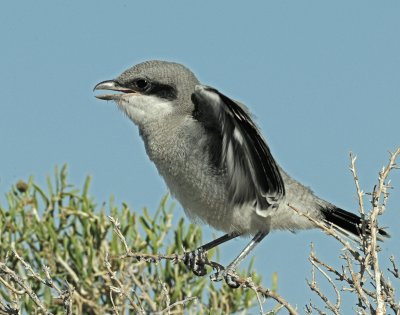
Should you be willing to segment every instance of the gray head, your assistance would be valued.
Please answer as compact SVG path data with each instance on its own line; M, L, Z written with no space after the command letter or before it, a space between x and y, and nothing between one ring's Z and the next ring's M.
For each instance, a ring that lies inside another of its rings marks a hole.
M148 122L163 119L168 115L191 113L193 109L190 99L191 95L194 91L196 86L199 82L193 73L183 65L171 62L153 60L138 64L127 70L115 79L104 81L96 85L94 90L110 90L120 92L115 94L97 95L97 98L105 100L114 100L133 122L140 126Z

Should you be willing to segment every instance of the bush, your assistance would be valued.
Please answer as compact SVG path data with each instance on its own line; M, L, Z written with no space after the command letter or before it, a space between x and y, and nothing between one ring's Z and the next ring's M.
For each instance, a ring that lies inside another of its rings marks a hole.
M131 210L127 204L118 207L111 201L98 207L89 194L90 176L86 180L81 191L67 182L67 169L65 165L60 172L56 170L54 180L48 179L47 192L39 187L32 178L27 182L19 181L7 195L7 207L0 206L0 228L1 234L0 257L0 291L2 298L0 302L0 313L7 314L27 313L32 314L90 314L183 313L201 314L206 313L228 314L247 309L255 303L255 292L247 289L232 290L225 285L214 284L206 277L196 277L178 260L184 249L193 249L202 244L202 234L199 228L180 219L176 229L172 229L172 206L167 197L163 198L159 207L152 216L146 208L140 214ZM253 273L253 281L259 282L259 278ZM252 274L251 264L245 274ZM209 258L216 252L210 251Z

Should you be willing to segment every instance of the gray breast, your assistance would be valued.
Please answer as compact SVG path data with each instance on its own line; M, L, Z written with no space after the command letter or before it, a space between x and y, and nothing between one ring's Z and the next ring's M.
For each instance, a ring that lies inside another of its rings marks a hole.
M197 218L217 228L221 228L215 225L215 221L225 216L227 209L227 197L224 170L216 169L210 161L209 153L206 146L207 140L207 135L204 131L202 125L188 117L171 121L167 124L157 125L148 125L141 132L149 158L154 162L160 174L164 179L171 192L177 199L191 218Z

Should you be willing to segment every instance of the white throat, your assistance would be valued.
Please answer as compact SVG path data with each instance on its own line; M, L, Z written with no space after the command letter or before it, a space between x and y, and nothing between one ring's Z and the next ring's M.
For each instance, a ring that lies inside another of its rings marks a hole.
M156 96L136 94L132 95L123 95L123 96L116 100L118 106L136 125L141 126L149 122L153 122L163 120L167 116L172 113L174 107L173 102L168 100L162 99Z

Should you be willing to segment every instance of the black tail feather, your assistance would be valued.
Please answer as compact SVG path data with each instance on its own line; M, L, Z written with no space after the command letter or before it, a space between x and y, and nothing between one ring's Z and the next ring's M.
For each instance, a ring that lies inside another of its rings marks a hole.
M333 225L338 227L356 236L360 236L362 232L361 227L362 222L361 218L357 215L336 207L322 207L321 210L325 217L326 222ZM379 229L379 235L382 237L391 237L384 229ZM370 230L368 224L366 230L367 235L370 234Z

